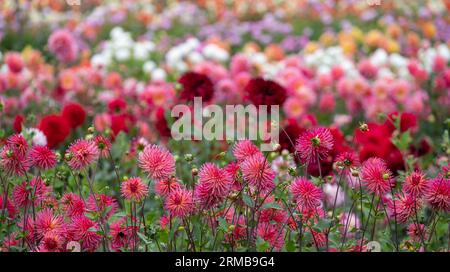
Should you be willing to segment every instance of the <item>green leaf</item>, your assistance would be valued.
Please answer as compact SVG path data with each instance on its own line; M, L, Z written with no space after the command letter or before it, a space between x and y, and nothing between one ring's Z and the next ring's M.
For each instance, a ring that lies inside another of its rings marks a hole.
M259 252L263 252L267 251L270 247L270 246L269 242L268 242L264 240L260 237L258 237L256 243L258 253Z
M142 241L146 244L148 245L151 244L151 241L149 240L148 239L145 235L139 232L137 232L137 234Z
M249 195L245 194L243 196L243 200L246 205L250 207L254 207L254 201Z
M282 209L278 203L274 202L272 202L264 204L261 208L262 210L272 208L272 209L276 209L280 210Z

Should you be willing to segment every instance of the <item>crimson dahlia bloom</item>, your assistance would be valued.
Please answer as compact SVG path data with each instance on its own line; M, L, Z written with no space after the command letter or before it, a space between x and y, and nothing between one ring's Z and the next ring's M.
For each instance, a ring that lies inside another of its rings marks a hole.
M138 160L139 166L143 171L147 173L149 178L153 180L169 179L175 171L175 161L173 155L166 149L162 147L155 145L151 144L146 146L143 151L139 153Z
M88 199L86 203L86 207L88 211L94 212L98 212L105 220L109 219L118 209L118 205L116 200L112 197L104 194L96 194L94 200L94 195L91 194Z
M361 170L361 179L363 183L369 192L382 196L386 193L390 191L393 181L392 172L387 168L386 163L382 159L378 158L371 158L363 163Z
M297 177L290 186L290 191L299 207L302 209L314 209L321 205L321 199L323 194L321 190L305 177Z
M76 103L72 103L65 105L62 111L62 115L68 122L71 127L72 128L76 128L82 125L84 122L86 118L86 112L82 106Z
M45 135L47 139L47 145L51 148L55 147L66 139L70 132L70 126L68 122L62 117L58 115L48 115L43 118L40 123L38 127Z
M212 82L208 76L199 73L193 72L187 72L180 77L178 81L182 86L182 90L180 94L180 99L186 101L193 101L195 97L201 97L203 102L208 102L213 98L214 92L214 86Z
M285 101L287 97L287 93L286 89L277 83L271 80L267 80L260 77L258 77L250 80L245 88L246 97L256 106L265 105L269 106L276 105L282 106Z
M41 178L33 177L30 181L30 186L27 186L27 182L23 181L22 183L15 186L12 193L12 197L14 202L17 207L22 208L28 205L30 205L30 201L29 197L34 189L34 205L37 206L41 205L44 202L51 190L50 188L45 185Z
M138 177L133 177L121 183L121 192L125 199L130 200L136 202L140 202L147 196L148 192L148 186Z
M329 129L320 127L317 128L309 129L300 136L297 141L296 148L297 153L298 152L299 156L303 163L311 164L319 161L325 158L333 149L334 142L333 137Z

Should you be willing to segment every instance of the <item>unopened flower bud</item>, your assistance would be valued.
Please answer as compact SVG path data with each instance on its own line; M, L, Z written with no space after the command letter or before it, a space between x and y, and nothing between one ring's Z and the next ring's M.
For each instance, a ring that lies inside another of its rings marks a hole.
M93 134L95 132L95 128L92 126L90 126L87 131L88 131L89 134Z
M229 225L228 228L229 231L234 231L235 229L235 225Z
M185 229L185 227L183 226L179 226L178 229L178 231L184 231Z
M277 144L274 144L272 148L274 152L279 152L281 149L281 145L279 143L275 143Z
M198 169L197 168L193 168L191 171L191 172L193 176L197 176L198 174Z
M190 162L193 160L193 155L191 154L185 154L184 157L185 161Z
M72 159L73 155L70 153L66 153L64 158L65 158L66 161L70 161Z

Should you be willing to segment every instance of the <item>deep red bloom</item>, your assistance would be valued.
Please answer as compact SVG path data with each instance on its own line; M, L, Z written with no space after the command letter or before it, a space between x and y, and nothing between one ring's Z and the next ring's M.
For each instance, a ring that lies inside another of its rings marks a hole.
M420 242L422 238L423 238L425 242L428 238L428 233L426 230L426 226L423 224L416 225L418 224L416 223L413 223L409 224L407 232L409 237L412 241Z
M24 156L20 155L18 151L14 151L12 147L8 146L4 146L0 151L0 168L5 171L8 175L16 175L21 176L25 174L28 170L30 166L29 160Z
M2 213L3 207L6 209L7 213L6 215L10 218L14 218L16 214L16 210L12 202L8 199L5 200L7 201L3 201L3 198L1 194L0 196L0 214Z
M70 132L70 126L68 122L62 117L58 115L48 115L43 118L40 123L38 128L44 133L47 139L47 145L51 148L55 147L66 139Z
M290 191L299 206L303 209L314 209L318 207L321 203L321 199L323 194L321 190L305 177L297 177L290 186Z
M14 120L13 124L13 128L16 133L20 133L22 130L22 125L24 121L24 117L21 115L17 115Z
M124 113L127 107L127 103L124 99L120 98L116 98L109 101L108 106L109 112L112 114L117 114Z
M27 154L29 146L27 141L26 140L23 135L19 134L14 134L7 138L7 146L11 148L14 152L16 154L23 157Z
M32 148L29 154L29 158L32 166L34 166L44 170L49 169L50 169L56 166L57 162L56 154L46 146L41 146L37 145Z
M47 232L39 243L38 252L59 252L63 251L64 238L60 235L57 233L51 232Z
M82 106L76 103L72 103L65 105L62 111L62 115L68 122L71 127L72 128L76 128L82 125L84 122L86 118L86 112Z
M111 129L113 132L115 136L119 134L122 131L126 133L129 131L128 124L129 118L128 120L127 115L123 114L115 114L111 115Z
M410 129L414 131L417 127L417 119L415 115L414 114L405 112L406 113L401 113L400 118L400 132L404 132ZM397 119L399 114L396 112L389 114L389 118L385 121L384 126L386 126L392 133L395 129L395 122L399 122L398 121Z
M363 183L366 187L369 192L374 193L381 196L390 191L393 181L392 173L387 167L386 163L382 159L378 158L371 158L363 163L361 170L361 179Z
M156 109L155 120L155 127L158 131L160 136L165 137L170 137L171 135L171 131L169 127L168 123L165 116L165 111L163 107L159 107Z
M126 218L122 218L110 224L110 230L109 234L111 237L111 248L115 251L121 251L122 249L131 248L133 247L134 241L131 236L133 235L132 229L131 227L127 227Z
M436 210L441 210L446 212L450 212L450 179L446 178L442 176L438 176L430 181L429 187L425 195L425 198L432 208Z
M286 125L281 130L279 134L279 142L283 151L285 149L291 151L289 152L294 152L295 150L295 146L296 140L306 129L302 127L298 124L297 120L293 119L288 119Z
M250 80L245 88L245 92L248 99L256 106L265 105L269 106L273 105L277 105L282 106L285 101L287 97L286 89L281 86L277 83L271 80L266 80L260 77L258 77Z
M193 72L187 72L180 77L178 81L182 86L182 90L180 94L180 99L186 101L193 101L195 97L201 97L203 102L208 102L213 98L214 90L214 86L212 82L208 76L199 73Z

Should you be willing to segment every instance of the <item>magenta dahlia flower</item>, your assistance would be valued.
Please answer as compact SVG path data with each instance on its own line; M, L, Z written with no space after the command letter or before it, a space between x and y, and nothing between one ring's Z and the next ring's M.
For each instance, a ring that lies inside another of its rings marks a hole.
M139 153L138 160L139 166L143 171L147 173L149 178L153 180L169 179L173 175L175 171L175 161L173 155L166 149L162 147L155 145L147 145L142 152Z

